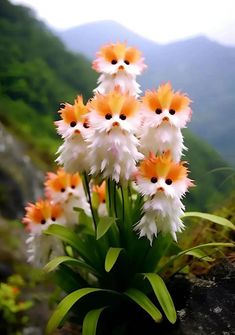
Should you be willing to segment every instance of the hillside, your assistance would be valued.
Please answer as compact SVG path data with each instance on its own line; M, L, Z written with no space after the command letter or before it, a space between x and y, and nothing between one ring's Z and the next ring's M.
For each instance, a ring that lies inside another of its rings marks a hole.
M235 48L223 46L202 36L195 38L166 45L159 45L136 34L115 22L111 21L102 21L83 25L57 33L70 50L79 51L93 60L96 51L103 44L112 41L126 41L131 45L137 46L144 54L148 68L146 72L139 80L143 89L157 87L161 82L171 81L175 89L179 89L188 93L193 101L193 106L194 114L190 127L194 133L200 136L213 146L222 156L226 160L235 165L235 156L234 149L235 141L234 137L235 127L235 95L234 91L235 75Z
M55 116L61 102L68 101L72 102L77 94L82 93L87 100L89 98L96 81L96 74L90 69L90 64L83 56L73 54L67 51L61 41L53 35L43 23L36 20L32 12L27 8L10 4L7 0L0 0L0 115L1 121L13 131L16 135L21 137L29 144L28 148L30 152L35 154L35 149L37 153L34 158L38 160L38 153L42 161L46 161L50 165L54 158L54 151L58 144L53 124Z
M88 61L84 57L67 52L62 43L41 22L37 21L28 9L20 6L15 6L4 0L0 0L1 9L0 20L0 120L4 125L4 132L13 134L16 139L20 137L20 147L24 147L23 154L27 160L28 155L38 165L45 169L51 168L59 141L54 128L53 122L60 103L64 101L72 101L77 93L82 93L86 99L90 97L96 81L97 76L91 69ZM216 205L232 188L231 183L223 183L227 176L227 171L220 171L216 173L208 173L211 169L226 166L225 162L221 158L212 148L202 141L188 133L186 137L186 144L190 149L188 154L192 178L196 180L197 187L190 192L190 208L204 210L211 204ZM8 170L8 156L14 155L14 150L4 151L1 145L0 156L0 169L3 180ZM14 172L17 176L13 184L19 188L18 193L22 193L21 186L18 180L23 173L17 165L10 177L14 178ZM5 196L4 186L0 191L0 199ZM30 178L34 178L31 171ZM24 167L22 162L19 166Z

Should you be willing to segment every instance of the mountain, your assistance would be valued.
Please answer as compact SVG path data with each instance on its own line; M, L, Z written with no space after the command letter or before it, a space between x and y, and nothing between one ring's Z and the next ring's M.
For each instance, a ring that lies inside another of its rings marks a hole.
M144 54L148 68L146 72L139 79L143 90L156 87L162 82L170 81L176 90L181 90L188 93L193 102L193 109L194 113L190 127L194 133L198 135L209 143L230 163L235 164L235 157L234 148L235 142L234 138L235 126L235 95L234 91L235 77L235 48L223 46L202 36L165 45L157 44L134 33L117 23L112 21L99 21L56 33L70 50L77 51L82 53L93 60L96 51L105 43L118 41L127 41L129 45L137 46Z
M32 200L40 190L41 174L38 180L39 171L38 167L44 170L53 168L53 162L55 158L55 152L60 143L53 124L60 103L65 101L72 102L78 93L82 93L86 100L92 95L92 90L96 84L97 76L91 68L91 64L87 59L80 55L72 53L66 50L62 43L43 23L36 20L30 10L24 7L10 4L7 0L0 0L1 11L0 16L0 120L2 124L0 130L0 200L1 214L16 217L20 213L23 205L32 195ZM196 180L197 187L193 189L187 199L188 209L206 210L210 205L215 206L229 193L233 186L226 182L227 172L223 169L213 173L209 173L212 169L226 166L224 160L208 145L194 136L190 132L186 132L185 137L186 144L189 148L187 155L190 164L191 178ZM17 212L14 216L13 210L17 207Z

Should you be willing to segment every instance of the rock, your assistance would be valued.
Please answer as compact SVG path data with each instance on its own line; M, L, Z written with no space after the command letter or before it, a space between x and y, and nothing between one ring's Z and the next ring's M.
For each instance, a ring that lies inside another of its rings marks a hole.
M24 144L7 131L4 126L0 122L0 216L10 219L22 218L25 204L29 201L33 201L42 196L43 182L44 177L42 172L33 164L30 158L27 154Z

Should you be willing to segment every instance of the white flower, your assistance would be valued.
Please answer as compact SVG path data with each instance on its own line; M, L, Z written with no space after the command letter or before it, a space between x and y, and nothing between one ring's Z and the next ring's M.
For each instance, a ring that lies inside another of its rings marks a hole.
M183 143L183 137L181 132L181 128L184 128L191 117L191 109L189 108L190 100L186 95L173 91L170 84L169 83L159 86L158 91L147 91L143 97L142 112L143 119L142 126L139 133L141 151L146 155L153 151L156 154L161 154L169 150L171 151L173 160L179 162L182 155L182 151L186 148Z
M47 178L45 183L46 189L46 195L53 203L58 204L63 208L66 219L67 225L73 225L78 223L79 219L79 213L74 210L74 206L83 209L86 214L90 216L90 209L84 192L82 183L80 177L78 173L72 174L67 173L61 168L57 170L57 173L48 173Z
M108 93L118 87L122 93L128 93L131 95L137 96L142 91L139 89L140 85L136 81L136 76L142 73L146 66L140 52L135 48L131 47L127 47L125 43L118 43L114 44L110 44L103 46L97 54L97 58L93 61L93 67L98 73L102 73L98 80L99 85L94 91L99 93L104 94Z
M55 122L57 127L57 131L65 141L59 148L57 152L59 155L56 161L58 164L64 166L65 170L70 173L89 171L90 167L88 158L87 157L87 146L86 139L88 135L92 131L88 122L87 115L87 107L83 103L83 99L79 95L75 101L74 105L66 104L59 112L62 118L61 120Z
M51 224L58 224L65 225L66 220L62 208L57 204L53 204L46 200L40 200L34 204L29 203L26 209L26 214L22 222L26 225L26 229L29 233L29 238L25 241L28 247L27 251L29 255L28 261L32 263L36 266L42 266L46 264L50 259L56 256L63 255L63 247L62 243L53 237L47 236L43 234L43 231L47 229Z
M115 90L106 95L97 94L94 99L90 101L89 106L90 111L89 116L89 122L94 130L88 139L88 143L91 165L91 174L96 175L102 172L103 178L110 177L117 182L129 180L136 171L136 163L144 156L137 151L138 141L134 134L140 122L140 118L138 117L139 103L134 97L127 94L122 94L119 90Z
M183 215L184 207L180 199L184 196L189 187L193 185L192 181L187 177L188 171L183 162L177 163L172 161L171 156L168 152L161 156L156 157L152 154L141 163L136 177L137 189L145 198L145 202L143 208L143 216L139 223L136 225L135 229L139 232L140 236L147 236L151 243L154 236L156 236L158 232L170 232L174 239L176 240L176 232L180 232L184 226L180 218Z

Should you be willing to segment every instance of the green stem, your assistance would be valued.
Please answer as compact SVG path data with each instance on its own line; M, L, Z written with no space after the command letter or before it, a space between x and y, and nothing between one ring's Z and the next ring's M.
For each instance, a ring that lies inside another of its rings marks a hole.
M89 203L91 212L94 225L95 231L97 230L97 226L96 217L92 204L91 194L90 191L89 182L89 178L86 172L83 173L84 178L83 181L84 181L83 184L85 192L86 193L87 199Z

